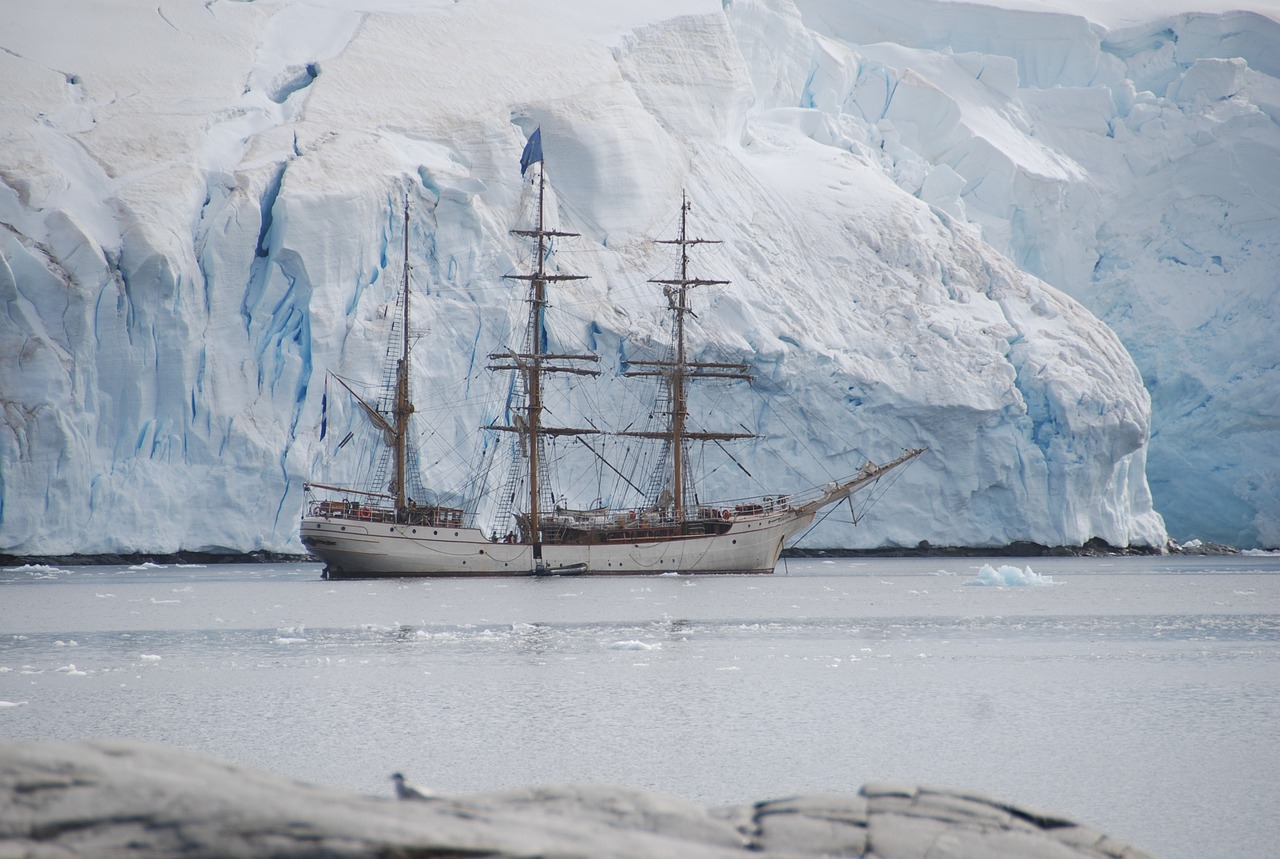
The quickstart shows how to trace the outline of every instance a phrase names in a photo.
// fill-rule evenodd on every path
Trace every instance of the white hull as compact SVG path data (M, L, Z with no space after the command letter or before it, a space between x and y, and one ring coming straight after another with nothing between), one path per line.
M325 562L327 579L398 577L486 577L534 575L539 572L593 575L652 575L670 572L710 574L773 573L785 540L813 520L813 511L780 510L772 514L736 517L724 534L677 537L652 541L636 540L585 545L542 544L542 567L536 563L533 545L489 541L479 529L464 527L451 528L356 521L339 517L306 516L302 520L301 537L310 552Z

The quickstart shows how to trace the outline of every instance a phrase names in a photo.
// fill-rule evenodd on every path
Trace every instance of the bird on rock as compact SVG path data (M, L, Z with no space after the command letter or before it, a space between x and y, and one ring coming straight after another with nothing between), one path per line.
M390 777L394 784L397 797L406 800L426 800L436 798L437 794L430 790L419 786L409 781L399 772L395 772Z

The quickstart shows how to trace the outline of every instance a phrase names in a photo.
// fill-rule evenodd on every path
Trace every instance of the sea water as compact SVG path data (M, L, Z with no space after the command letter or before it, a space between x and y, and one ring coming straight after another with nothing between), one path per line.
M773 576L323 581L317 565L25 567L0 570L0 737L13 740L120 737L170 744L308 781L387 797L393 770L442 792L474 792L535 783L591 782L629 785L719 806L805 792L852 792L869 780L891 780L965 788L1081 820L1166 859L1269 856L1280 832L1280 555L1194 558L789 560Z

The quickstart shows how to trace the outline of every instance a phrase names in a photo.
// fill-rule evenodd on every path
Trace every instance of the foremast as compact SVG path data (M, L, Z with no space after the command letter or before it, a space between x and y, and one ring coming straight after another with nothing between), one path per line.
M396 370L396 380L392 411L394 425L392 430L393 442L393 459L390 487L398 517L408 510L406 480L408 466L408 436L410 415L415 411L410 396L410 280L409 243L409 202L406 194L404 206L404 221L402 293L401 351Z
M688 297L691 289L701 286L727 285L730 281L691 277L689 271L689 248L704 244L719 244L718 240L689 237L687 222L691 204L683 192L678 238L656 242L679 246L679 276L671 279L650 279L651 283L662 284L672 319L672 359L660 361L629 361L632 366L646 368L624 372L623 376L658 376L666 385L669 407L665 432L629 431L621 434L636 437L661 439L669 443L671 460L671 516L676 521L685 520L688 507L688 497L692 489L692 480L686 469L686 446L690 440L715 441L756 438L752 433L696 431L688 429L688 382L696 378L750 380L749 367L742 363L700 362L689 360L685 329L686 317L693 313Z
M501 362L489 365L488 370L518 371L525 389L524 407L517 410L511 425L492 424L487 428L515 433L519 436L522 455L527 459L526 477L528 486L526 519L521 520L524 540L533 544L535 561L541 561L541 530L543 495L550 499L549 477L545 459L544 439L551 436L599 434L598 429L551 426L544 421L543 382L547 374L599 375L599 371L582 365L599 361L598 356L590 353L570 354L548 352L545 333L545 313L548 302L547 284L587 279L581 275L548 272L546 264L551 239L578 237L576 233L547 229L545 222L545 171L539 150L537 163L538 180L536 229L513 229L511 234L536 240L535 266L529 274L504 275L506 279L527 281L529 285L529 313L522 352L509 351L490 353L490 360Z
M375 401L360 394L340 375L329 373L352 397L381 435L381 449L374 473L364 487L342 486L307 481L306 490L319 489L343 494L342 502L317 498L306 515L326 519L377 521L390 524L460 526L467 512L460 507L448 507L438 503L418 504L410 495L414 492L425 493L410 437L410 420L414 411L410 385L411 349L410 308L410 275L412 268L408 259L408 199L404 198L404 267L398 308L393 312L379 393ZM352 438L349 433L338 445L339 450Z
M369 491L317 483L308 483L313 487L363 495L373 498L389 499L393 502L396 521L405 521L410 508L407 487L409 466L409 421L415 409L410 392L410 278L411 266L409 260L409 200L406 194L403 212L403 261L402 284L399 300L401 305L399 356L395 368L389 421L386 414L356 391L340 376L329 373L355 400L373 424L382 431L384 440L391 452L387 493Z

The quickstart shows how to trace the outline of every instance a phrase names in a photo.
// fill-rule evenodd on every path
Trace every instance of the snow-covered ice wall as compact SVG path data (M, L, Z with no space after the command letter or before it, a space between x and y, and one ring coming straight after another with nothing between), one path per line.
M431 330L413 355L427 391L470 391L509 327L507 281L527 252L510 233L529 205L517 162L527 134L540 125L561 224L584 235L560 255L591 280L562 288L554 337L601 352L607 371L664 337L652 277L666 276L670 256L649 241L670 236L682 189L693 199L698 232L726 240L707 261L731 286L700 291L701 354L752 363L760 396L733 419L768 437L738 454L762 491L802 488L917 444L931 447L856 528L831 516L805 542L825 546L1110 542L1161 545L1166 535L1147 486L1148 450L1162 508L1191 536L1277 544L1276 351L1273 338L1276 246L1277 95L1275 23L1263 17L1183 16L1110 29L1082 18L964 6L847 2L638 3L359 0L129 4L57 0L0 6L0 224L0 553L43 554L230 549L295 550L305 481L357 416L335 407L327 442L317 439L324 371L377 380L397 284L400 199L410 195L416 319ZM480 396L455 401L435 433L465 462L493 414ZM738 469L713 474L709 494L741 491ZM458 466L440 464L439 486L456 486ZM1115 325L1117 334L1052 283L1073 294Z
M1002 3L1006 9L924 0L797 0L806 26L837 43L831 62L818 64L804 98L854 127L871 123L883 166L901 188L982 229L982 237L1021 267L1081 301L1116 331L1137 363L1153 402L1147 473L1156 506L1175 538L1201 537L1240 546L1280 545L1280 215L1280 8L1273 3L1203 3L1129 2Z

